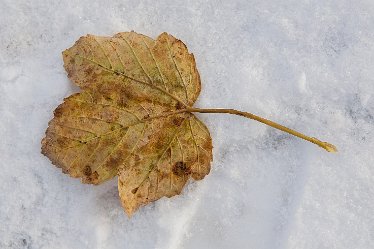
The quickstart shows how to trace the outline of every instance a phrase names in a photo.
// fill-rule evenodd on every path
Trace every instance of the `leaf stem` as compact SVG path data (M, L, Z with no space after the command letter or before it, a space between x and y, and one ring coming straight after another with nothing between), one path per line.
M152 116L147 117L142 120L142 122L149 122L149 121L154 119L166 117L177 114L182 113L190 112L186 109L180 109L175 111L169 112L165 112L158 115Z
M236 110L234 109L210 109L200 108L188 107L185 109L189 112L210 113L223 113L242 116L247 118L252 119L270 126L277 129L285 132L305 140L315 144L319 146L329 152L337 152L337 151L336 147L332 144L325 142L319 140L319 139L312 137L310 137L301 133L274 122L250 113Z

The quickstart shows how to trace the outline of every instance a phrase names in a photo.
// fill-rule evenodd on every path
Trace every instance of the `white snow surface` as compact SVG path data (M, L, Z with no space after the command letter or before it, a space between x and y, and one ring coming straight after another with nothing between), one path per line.
M258 249L299 248L374 248L374 0L266 1L261 0L203 1L58 0L54 1L0 0L0 248L64 248L68 249L97 248L155 248L159 249L190 248L254 248ZM64 98L79 90L68 79L63 67L61 52L72 45L81 35L90 34L110 36L118 32L132 30L156 38L159 33L165 31L184 41L195 57L202 81L202 92L195 106L233 108L255 113L336 145L339 151L335 154L325 152L316 146L256 122L239 117L221 114L198 114L210 129L214 146L214 159L210 174L202 181L189 183L180 196L164 198L141 209L130 219L125 215L119 201L116 178L99 186L86 185L64 174L40 153L40 142L56 107Z

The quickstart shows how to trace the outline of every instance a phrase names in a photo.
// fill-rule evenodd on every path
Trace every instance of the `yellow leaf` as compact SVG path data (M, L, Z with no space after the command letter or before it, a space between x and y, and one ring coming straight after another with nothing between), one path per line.
M200 77L196 67L194 56L190 54L183 42L166 33L159 35L156 40L134 32L123 32L111 37L104 37L89 35L82 37L70 48L63 52L64 66L70 79L81 88L82 92L68 97L54 112L54 117L51 121L42 142L42 153L64 172L73 177L80 178L84 183L99 184L118 175L118 191L125 211L130 216L141 206L165 196L169 197L179 194L190 177L196 180L203 179L209 172L212 159L212 142L208 129L193 113L224 113L238 115L255 120L313 143L330 152L336 152L335 146L298 132L253 114L232 109L204 109L192 107L201 91Z
M165 33L161 34L156 40L131 32L118 34L111 38L88 35L79 39L74 46L63 52L64 64L69 78L82 88L83 92L68 97L55 111L55 116L50 122L42 143L42 152L51 159L54 164L73 177L81 178L84 183L98 184L119 174L119 193L126 211L130 216L139 206L158 199L164 196L170 197L180 193L188 178L201 179L209 172L212 159L212 142L207 127L192 114L185 111L185 107L193 105L200 92L200 80L193 57L182 42Z

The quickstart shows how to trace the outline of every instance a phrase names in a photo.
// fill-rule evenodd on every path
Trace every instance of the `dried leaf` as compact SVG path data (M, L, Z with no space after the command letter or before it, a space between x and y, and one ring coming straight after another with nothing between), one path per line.
M333 145L308 136L253 114L232 109L204 109L192 107L198 96L201 88L200 79L193 55L189 53L183 42L166 33L161 34L156 40L134 32L123 32L111 37L103 37L88 35L79 39L74 46L63 52L64 66L70 79L81 88L82 92L68 97L54 112L54 118L50 121L45 137L42 141L42 153L64 172L73 177L80 178L85 183L99 184L117 175L119 194L126 213L130 216L141 206L165 196L169 197L179 194L189 178L199 180L209 173L212 159L212 142L208 129L192 112L234 114L258 121L318 145L331 153L337 151Z
M98 184L119 174L119 193L125 210L129 216L140 206L165 196L170 197L180 193L185 184L190 177L199 180L209 173L212 156L212 142L207 127L192 114L182 110L187 106L192 106L200 92L200 80L193 57L182 42L163 32L156 40L131 32L118 34L111 38L88 35L79 39L74 46L63 52L64 65L70 79L84 91L69 97L55 111L42 143L42 153L49 157L54 164L73 177L81 178L84 183Z

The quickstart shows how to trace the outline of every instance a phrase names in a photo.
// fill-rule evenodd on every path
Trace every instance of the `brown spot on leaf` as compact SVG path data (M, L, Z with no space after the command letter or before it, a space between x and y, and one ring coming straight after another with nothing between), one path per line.
M166 155L169 159L171 156L171 148L168 148L166 152Z
M93 173L88 176L87 176L81 180L83 180L83 182L88 183L94 184L98 184L99 174L98 175L97 171L94 171Z
M172 122L173 122L174 125L179 126L181 125L184 120L185 119L179 116L177 117L175 117Z
M83 170L83 174L86 176L87 176L91 175L92 171L90 166L88 165L86 165Z
M84 70L85 74L90 75L88 74L92 74L93 70L92 67L89 67Z
M119 107L126 108L129 100L128 93L123 89L121 89L120 92L119 97L117 101L117 104Z
M120 162L120 158L118 157L111 157L108 161L107 166L110 168L114 168L118 166Z
M182 109L184 106L182 103L178 102L176 105L176 109Z
M177 162L173 165L172 170L173 174L179 176L187 175L191 173L189 168L188 168L186 163L181 161Z
M132 195L133 194L136 194L139 188L140 187L137 187L131 190Z

